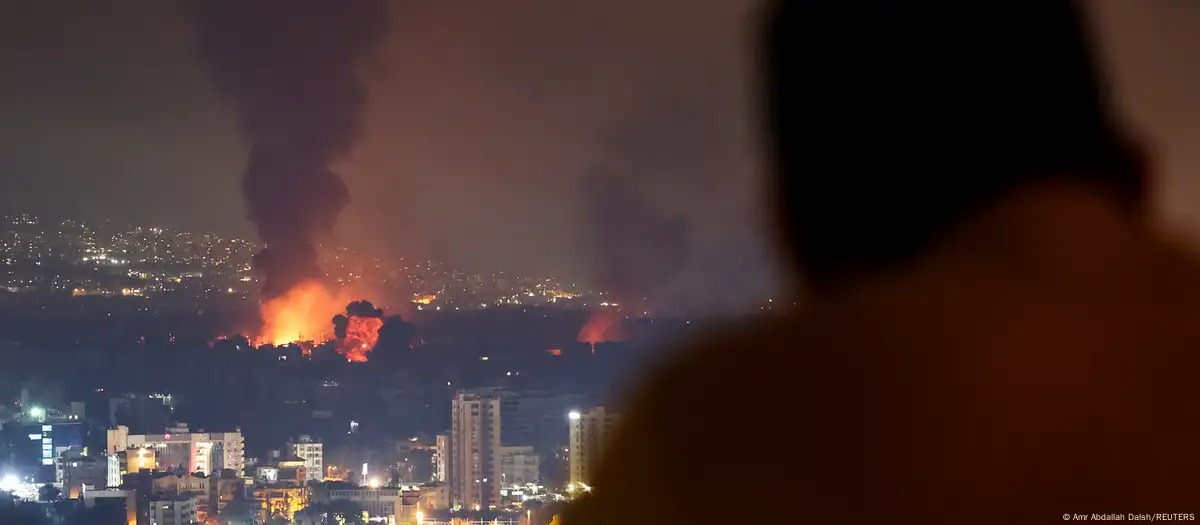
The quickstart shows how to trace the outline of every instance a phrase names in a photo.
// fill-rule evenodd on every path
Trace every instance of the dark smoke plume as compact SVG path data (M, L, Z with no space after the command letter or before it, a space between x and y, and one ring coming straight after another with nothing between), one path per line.
M377 308L370 302L366 300L359 300L351 303L347 305L345 314L339 314L334 317L332 321L334 325L335 333L335 337L340 340L346 338L346 331L349 324L349 317L378 318L383 319L384 313L382 309Z
M305 279L323 279L313 242L318 236L331 232L350 195L341 178L329 168L332 163L347 157L359 135L366 90L358 75L359 67L387 31L387 0L190 0L191 10L197 23L200 49L217 87L234 101L243 131L251 143L250 156L242 184L249 216L266 247L254 259L255 268L265 279L262 294L267 298L279 296Z
M637 193L632 178L626 175L597 169L589 173L584 181L586 223L592 232L584 238L590 243L598 266L592 284L616 297L618 303L638 309L644 309L656 289L662 287L686 263L690 250L689 236L692 226L684 219L663 214Z
M712 141L712 120L706 112L685 100L659 97L609 131L600 146L602 156L584 178L582 188L582 223L587 230L581 237L594 261L593 285L613 295L616 301L638 313L656 302L656 294L678 276L694 254L691 237L693 226L687 219L664 212L664 207L649 197L655 187L665 188L668 193L710 186L712 178L723 176L712 168L710 158L720 150Z

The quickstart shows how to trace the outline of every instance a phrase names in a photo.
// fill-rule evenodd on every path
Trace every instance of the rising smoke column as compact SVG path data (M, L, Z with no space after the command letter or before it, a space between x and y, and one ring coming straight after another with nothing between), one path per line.
M685 263L690 251L689 235L692 227L687 220L664 213L637 192L636 179L625 174L595 169L585 177L583 187L586 195L585 222L592 233L585 238L591 245L596 270L593 281L601 290L609 292L624 306L644 310L654 291L668 281Z
M200 49L217 87L235 102L242 130L252 144L242 186L249 216L266 247L254 259L255 268L264 277L263 298L276 298L307 280L322 280L313 239L332 230L341 211L349 204L349 193L342 179L330 169L331 164L346 157L359 137L366 90L358 75L359 67L387 31L387 0L190 0L191 11L197 24Z

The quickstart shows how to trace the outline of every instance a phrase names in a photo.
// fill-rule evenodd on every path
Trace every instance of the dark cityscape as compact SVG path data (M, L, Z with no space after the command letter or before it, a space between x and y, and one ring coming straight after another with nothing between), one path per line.
M0 186L0 525L578 525L686 523L926 523L967 522L1194 521L1196 495L1192 383L1200 272L1192 254L1200 224L1196 147L1200 3L1048 0L1019 8L751 0L678 0L417 2L408 0L41 0L0 6L1 81Z

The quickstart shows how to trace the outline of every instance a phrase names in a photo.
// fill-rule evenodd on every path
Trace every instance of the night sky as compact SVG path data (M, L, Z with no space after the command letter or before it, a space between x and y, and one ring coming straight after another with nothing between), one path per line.
M351 162L340 166L353 200L335 230L338 242L381 255L434 256L470 269L547 273L587 281L604 271L596 255L596 194L638 200L665 221L685 222L687 254L658 293L703 306L720 299L747 300L769 289L768 257L759 234L756 145L750 89L749 19L757 2L750 0L564 0L449 1L394 0L389 34L369 69L364 137ZM98 220L113 220L253 237L239 188L247 151L230 102L215 91L196 49L194 26L179 2L158 0L6 2L0 13L0 115L1 214L23 212ZM1192 1L1094 1L1117 90L1132 120L1155 148L1160 176L1158 193L1170 219L1200 233L1200 182L1190 173L1200 166L1200 150L1191 144L1200 134L1200 71L1194 58L1200 47L1200 5ZM598 174L610 182L607 191L590 191ZM638 249L657 243L631 242Z

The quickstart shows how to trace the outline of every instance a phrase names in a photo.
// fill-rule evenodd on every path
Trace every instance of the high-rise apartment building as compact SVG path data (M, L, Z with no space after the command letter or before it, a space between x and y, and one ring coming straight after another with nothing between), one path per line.
M307 480L321 481L325 477L325 473L323 459L323 443L315 441L309 435L302 435L297 442L291 445L293 455L304 460L304 464Z
M458 508L483 509L500 504L500 474L499 451L501 444L500 396L498 391L459 391L452 402L452 425L450 437L450 452L447 466L451 505Z
M573 411L569 413L569 459L570 481L571 485L587 487L593 483L606 442L613 436L620 418L618 414L606 411L604 407L598 407L582 412Z
M436 436L435 451L433 461L434 481L443 483L447 481L448 473L448 464L450 452L450 435L440 434Z

